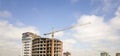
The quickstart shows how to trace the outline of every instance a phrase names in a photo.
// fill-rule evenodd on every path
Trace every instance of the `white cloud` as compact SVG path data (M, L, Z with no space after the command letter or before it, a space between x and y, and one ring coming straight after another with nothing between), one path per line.
M62 37L64 34L64 32L62 31L55 33L55 37Z
M116 13L116 17L113 18L110 22L110 24L114 27L112 28L120 29L120 7L119 7Z
M108 11L108 10L113 8L112 0L101 0L101 1L103 5L102 11L103 10L104 11Z
M0 56L16 56L21 55L21 41L22 33L27 32L31 32L39 34L38 29L37 31L36 27L30 26L19 27L15 26L12 24L11 24L7 21L0 21L0 48L1 52L0 50Z
M11 12L4 10L5 11L0 11L0 19L8 19L12 17L12 16Z
M106 12L110 12L109 11L114 9L118 7L120 2L120 0L115 0L117 1L111 0L101 0L103 6L102 10Z
M114 38L112 36L114 36L113 34L115 33L113 29L106 23L103 21L104 18L93 15L88 16L90 15L84 15L78 20L78 24L83 24L81 23L89 22L90 20L91 24L84 27L85 26L81 27L77 27L76 30L77 33L75 33L75 37L79 39L81 40L79 41L87 42L92 41L93 43L97 43L94 41L96 41L100 40L105 39L109 41L114 41L118 38ZM113 35L111 36L108 35L110 35L112 34Z
M25 24L18 20L17 22L16 20L16 25L15 26L21 27L25 26Z
M104 14L102 15L107 14L114 12L115 9L119 6L120 2L120 0L91 0L91 4L92 6L96 5L96 9L92 11L94 12L91 12L96 14L97 12L97 14L104 13ZM100 5L99 6L99 4L100 4ZM101 11L101 12L100 13L100 11Z
M71 39L75 39L74 40L74 43L70 43L73 42L73 40L69 40L68 38L68 43L64 42L65 47L63 48L67 50L68 48L71 50L69 50L72 54L72 56L96 56L100 55L100 50L103 51L109 52L111 56L115 56L116 52L120 52L120 48L118 47L120 47L119 43L120 45L119 39L120 41L120 36L118 32L120 32L119 30L120 28L120 22L119 24L120 20L119 21L120 17L120 8L118 8L118 10L116 12L116 16L111 19L110 21L106 22L104 20L105 18L100 16L92 15L84 15L79 18L79 20L77 20L77 24L82 24L90 21L91 23L91 24L83 26L77 27L75 29L71 30L75 32L71 32L71 36L75 36ZM83 46L83 48L79 47L77 46ZM83 44L85 45L82 45Z
M63 47L67 47L67 49L64 49L64 51L68 51L66 50L70 49L74 47L73 45L77 43L76 40L75 40L71 38L69 39L67 39L63 40ZM70 47L68 47L68 46L69 46Z

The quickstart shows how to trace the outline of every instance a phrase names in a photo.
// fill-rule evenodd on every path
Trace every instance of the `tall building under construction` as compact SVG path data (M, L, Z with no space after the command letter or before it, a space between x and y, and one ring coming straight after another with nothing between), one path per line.
M52 56L52 39L50 38L44 38L35 34L34 34L30 32L27 32L22 34L23 35L22 38L22 56ZM62 50L63 52L62 47L62 41L58 40L59 39L54 39L54 56L62 56Z

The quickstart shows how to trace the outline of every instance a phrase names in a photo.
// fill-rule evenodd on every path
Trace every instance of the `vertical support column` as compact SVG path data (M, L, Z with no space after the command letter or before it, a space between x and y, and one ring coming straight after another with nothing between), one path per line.
M63 42L61 42L60 46L61 44L60 49L60 53L61 51L60 56L62 56L63 48L62 49L63 45Z
M52 32L52 50L51 48L52 52L51 56L54 56L54 32Z

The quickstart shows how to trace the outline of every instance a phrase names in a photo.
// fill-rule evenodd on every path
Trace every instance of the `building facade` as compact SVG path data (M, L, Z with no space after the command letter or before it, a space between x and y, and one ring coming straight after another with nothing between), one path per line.
M27 33L23 33L22 36L22 56L32 56L32 41L35 37L39 37L34 34L30 32L25 32Z
M102 52L101 55L102 56L108 56L110 55L106 52Z
M52 51L52 39L50 38L43 38L32 33L28 32L21 34L23 35L22 38L22 56L52 56L52 54L50 53L52 53L51 49ZM64 43L61 43L63 42L57 39L54 39L54 56L62 56L62 50L63 52L62 45Z
M52 47L52 39L48 38L37 38L33 40L32 47L33 48L32 51L32 56L51 56L52 54L51 55L52 51L51 53ZM54 56L62 56L62 42L60 40L54 39Z
M116 56L120 56L120 53L116 53Z
M71 56L71 53L69 52L65 52L64 51L63 56Z

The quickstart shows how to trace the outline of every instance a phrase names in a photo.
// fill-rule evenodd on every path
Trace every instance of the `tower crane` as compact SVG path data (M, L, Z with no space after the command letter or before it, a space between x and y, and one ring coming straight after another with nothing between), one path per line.
M81 24L70 26L70 27L58 30L54 30L51 32L43 34L46 35L50 35L51 33L52 39L52 50L51 48L52 53L51 56L54 56L54 34L58 32L70 29L74 28L78 26L83 26L89 24L91 24L91 22L86 22L88 23Z

